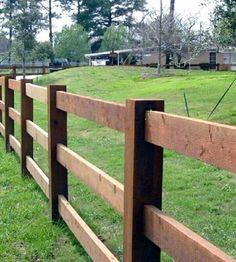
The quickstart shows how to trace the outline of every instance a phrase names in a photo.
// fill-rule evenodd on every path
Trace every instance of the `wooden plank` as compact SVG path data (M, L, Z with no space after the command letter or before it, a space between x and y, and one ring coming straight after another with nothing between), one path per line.
M13 79L9 79L9 88L16 91L20 92L21 90L21 81Z
M9 142L11 147L12 147L19 157L21 157L21 145L19 141L12 135L9 135Z
M32 138L33 138L46 150L48 150L48 133L38 126L33 122L29 120L26 120L26 129L28 133L29 134L30 134Z
M124 132L125 126L125 106L121 104L94 99L89 97L81 96L69 93L63 92L57 92L57 108L58 108L69 113L72 113L76 115L87 119L93 121L97 123L119 131Z
M47 88L32 84L28 83L27 85L26 83L26 95L32 98L33 99L34 99L43 103L47 104L48 99L47 98Z
M154 206L147 205L144 209L144 233L151 241L157 245L164 251L169 255L176 261L187 262L201 262L205 261L210 262L236 262L233 258L227 255L222 251L189 229L172 218L165 214Z
M163 162L163 149L145 141L145 114L146 110L155 110L164 111L164 101L140 100L128 100L126 104L126 120L125 143L125 188L124 197L125 201L124 208L124 261L131 262L156 261L160 261L160 249L150 241L143 235L143 208L145 204L153 204L161 209L162 201L162 184Z
M9 117L13 120L19 124L21 124L21 114L15 109L11 107L9 107Z
M230 126L194 119L158 112L147 112L146 117L146 140L151 143L157 145L173 150L184 155L198 159L205 162L227 170L236 173L236 127Z
M0 124L0 132L3 137L5 137L5 127L1 122Z
M10 107L14 108L14 91L11 89L9 89L9 81L11 77L5 77L4 89L5 91L5 130L5 147L7 152L10 152L12 149L10 145L10 141L9 140L10 136L8 135L13 135L14 137L14 121L10 118L9 113L9 109Z
M1 99L0 102L0 109L3 113L5 110L5 105L3 101ZM0 89L1 91L1 86ZM0 96L1 96L1 95L0 94Z
M33 99L27 96L26 93L26 84L28 83L32 83L32 80L21 80L21 157L22 155L21 162L21 174L23 175L30 176L30 174L28 171L26 164L26 157L29 156L33 159L33 138L28 134L27 129L26 120L33 121Z
M58 144L57 147L57 160L66 168L82 181L88 186L103 199L110 203L113 208L123 215L124 209L124 186L120 183L95 166L87 161L83 158L65 146Z
M5 76L0 76L0 86L4 86L5 82Z
M37 164L30 156L26 156L26 166L29 172L35 180L39 186L45 194L48 198L49 196L49 180L48 178L40 168Z
M50 194L49 200L50 206L50 210L51 218L54 222L59 220L60 216L58 209L58 196L62 195L66 198L68 198L68 184L67 169L63 166L57 161L57 144L67 145L67 113L61 110L57 109L56 104L56 91L66 91L66 86L54 86L52 85L48 87L48 156L49 162Z
M60 214L70 229L83 247L92 259L95 262L110 262L108 261L118 262L118 261L115 257L107 248L88 226L84 221L77 213L70 204L64 197L60 195L59 198L59 210Z

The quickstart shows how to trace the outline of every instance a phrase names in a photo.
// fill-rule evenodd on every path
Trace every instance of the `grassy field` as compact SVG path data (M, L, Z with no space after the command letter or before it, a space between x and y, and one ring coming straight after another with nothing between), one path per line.
M207 119L208 114L231 81L235 78L235 73L223 72L205 72L171 71L163 77L154 79L142 79L142 75L147 72L152 73L155 69L139 68L107 67L105 68L89 68L71 69L51 74L38 79L34 83L44 86L51 84L67 84L69 92L100 98L106 100L124 102L128 98L151 98L164 99L166 103L166 111L186 116L184 105L183 92L187 94L191 116L203 119ZM182 156L170 151L166 150L164 165L164 210L175 218L224 250L236 258L236 183L235 176L219 169ZM1 202L0 227L0 235L6 240L0 242L0 261L14 261L18 253L21 261L90 261L87 256L63 224L57 225L51 225L48 219L47 201L39 191L34 183L28 179L22 180L19 175L19 164L16 157L12 155L4 155L2 148L3 144L0 140L2 168L1 177ZM70 115L68 125L69 147L112 176L122 182L124 178L124 136L117 132L100 126L93 123ZM77 211L111 250L122 260L122 218L70 174L69 178L70 192L70 200ZM235 105L236 87L233 88L210 120L236 125L236 109ZM47 114L45 106L36 102L34 116L35 122L47 131ZM35 143L35 159L47 174L47 154L39 145ZM171 261L165 254L162 261ZM7 191L3 190L6 183ZM17 127L15 132L19 135Z

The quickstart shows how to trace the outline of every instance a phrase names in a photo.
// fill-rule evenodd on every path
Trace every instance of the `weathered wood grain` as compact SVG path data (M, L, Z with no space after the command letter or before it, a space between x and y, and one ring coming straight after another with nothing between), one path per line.
M151 111L146 113L146 140L151 143L157 145L170 149L187 156L195 158L204 162L227 170L236 173L236 127L230 126L194 119L179 116L165 113Z
M64 92L57 92L57 108L58 108L66 112L71 113L89 120L94 121L97 123L105 126L119 131L124 132L125 128L125 106L121 104L110 102L100 100L92 98L73 94Z
M210 262L236 262L233 258L227 255L222 251L189 229L172 218L165 214L154 206L147 205L144 209L144 234L153 242L169 255L177 262L201 262L205 261Z

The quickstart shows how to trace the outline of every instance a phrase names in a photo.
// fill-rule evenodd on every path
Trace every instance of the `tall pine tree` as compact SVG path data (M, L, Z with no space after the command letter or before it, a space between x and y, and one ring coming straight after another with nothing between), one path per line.
M214 29L216 39L219 45L229 47L227 46L231 46L236 47L236 0L219 0L221 1L217 1L217 3L216 7L214 11L214 18L213 22L215 29L215 31Z
M78 24L81 24L84 28L90 35L92 37L96 36L100 36L104 34L105 30L113 24L122 24L126 26L132 26L132 20L134 11L141 11L145 9L146 0L61 0L62 5L71 7L72 5L76 7L73 9L74 13L72 15L73 20Z

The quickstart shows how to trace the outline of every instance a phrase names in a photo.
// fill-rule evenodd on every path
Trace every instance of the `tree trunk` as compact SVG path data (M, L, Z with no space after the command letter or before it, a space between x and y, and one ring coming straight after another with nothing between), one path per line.
M160 0L160 11L159 26L159 38L158 53L159 53L158 58L158 74L160 77L161 73L161 64L162 48L162 23L163 9L163 5L162 0Z
M172 43L172 36L174 24L174 18L175 4L175 0L170 0L170 4L169 17L169 27L168 31L170 43L169 41L168 45L171 49ZM170 69L169 65L171 61L170 60L171 54L173 54L172 50L167 50L166 57L166 68Z
M53 39L52 24L52 0L49 0L49 9L48 13L49 25L49 39L51 47L53 47Z
M10 66L11 62L11 58L12 52L11 47L12 49L12 43L13 31L11 23L10 22L9 33L9 47L8 62ZM12 14L13 4L12 0L10 0L10 4L9 17L9 21L13 20L12 19Z

